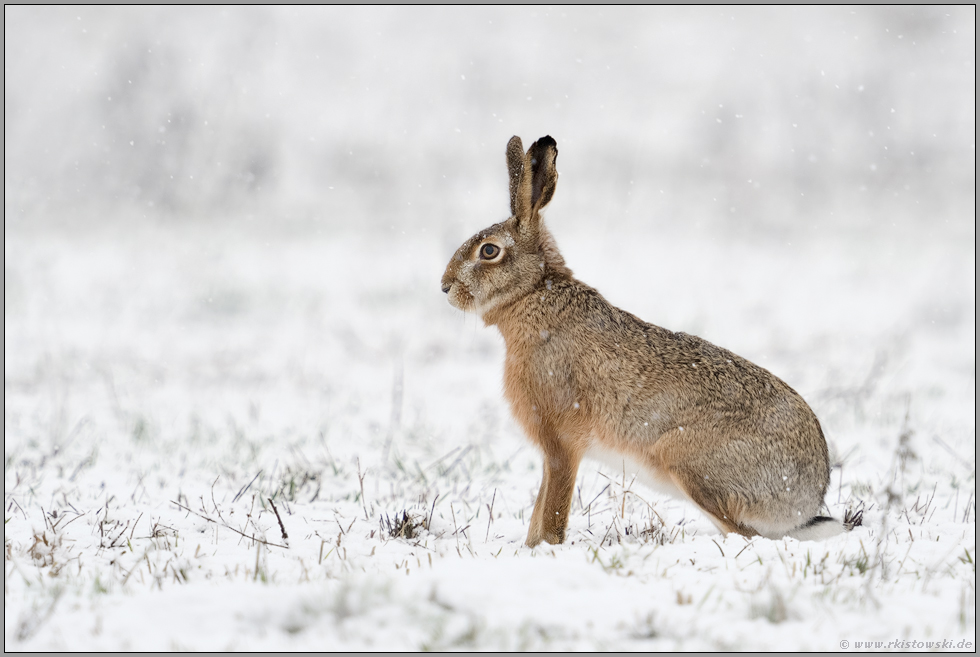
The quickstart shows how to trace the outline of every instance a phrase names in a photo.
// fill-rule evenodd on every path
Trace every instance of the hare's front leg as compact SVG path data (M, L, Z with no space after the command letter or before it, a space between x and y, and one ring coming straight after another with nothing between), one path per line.
M544 463L542 481L532 516L526 542L529 547L533 547L544 541L551 544L560 544L565 540L571 501L578 467L582 458L581 454L558 441L556 435L553 440L542 440L541 445L544 452Z

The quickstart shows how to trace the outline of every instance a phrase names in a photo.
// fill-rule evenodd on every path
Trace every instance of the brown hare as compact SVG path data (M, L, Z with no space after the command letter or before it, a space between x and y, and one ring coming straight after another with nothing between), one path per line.
M824 538L842 530L841 523L820 513L829 479L828 449L817 418L799 394L770 372L698 337L653 326L610 304L599 292L574 278L539 214L555 193L557 147L550 135L537 140L526 153L516 135L507 144L511 217L472 236L455 252L442 279L442 289L454 307L480 315L486 325L497 325L506 343L504 390L515 418L544 455L543 477L525 542L532 547L543 541L557 545L565 540L572 494L579 464L583 456L631 463L651 486L695 503L725 533L806 539Z

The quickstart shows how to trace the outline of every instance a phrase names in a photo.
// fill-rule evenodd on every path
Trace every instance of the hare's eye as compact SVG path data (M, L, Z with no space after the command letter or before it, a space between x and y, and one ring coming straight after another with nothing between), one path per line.
M491 260L497 257L500 252L500 248L494 244L488 243L482 246L480 250L480 257L485 260Z

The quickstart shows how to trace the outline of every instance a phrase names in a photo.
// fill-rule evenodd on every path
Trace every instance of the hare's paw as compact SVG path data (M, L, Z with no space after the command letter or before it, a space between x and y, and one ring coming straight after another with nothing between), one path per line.
M545 528L543 523L536 524L532 523L525 542L528 547L534 547L543 542L555 545L563 543L565 539L566 531L564 527L560 528Z

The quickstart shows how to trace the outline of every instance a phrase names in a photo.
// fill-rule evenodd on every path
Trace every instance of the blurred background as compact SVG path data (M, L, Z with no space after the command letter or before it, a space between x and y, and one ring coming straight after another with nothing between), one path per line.
M8 428L15 426L18 394L28 417L43 399L57 419L72 398L82 414L104 405L123 434L160 434L202 412L252 418L251 405L285 409L275 390L315 415L304 427L352 423L338 434L357 438L381 455L402 430L459 444L495 425L522 442L500 395L500 335L450 307L438 287L446 262L465 237L509 215L504 146L515 133L527 144L548 133L558 140L560 183L546 218L572 269L614 303L653 323L702 336L777 372L809 399L830 429L869 425L841 400L866 399L879 384L887 439L915 396L944 422L953 416L965 446L975 438L975 7L644 8L58 7L5 7L5 395ZM284 412L274 436L299 416Z
M240 229L345 231L431 229L450 230L451 241L507 214L503 152L507 138L516 133L527 143L547 133L558 139L562 185L551 212L568 225L588 224L626 235L639 226L672 231L697 226L728 236L800 230L912 230L926 226L965 237L973 234L975 175L975 7L443 8L203 8L31 7L5 7L5 232L38 225L54 228L144 223L227 222Z

